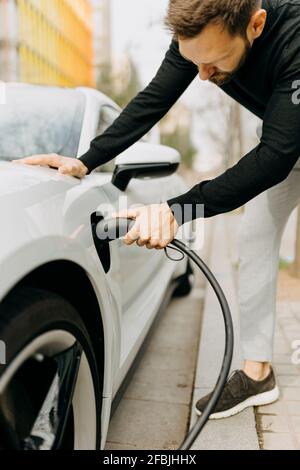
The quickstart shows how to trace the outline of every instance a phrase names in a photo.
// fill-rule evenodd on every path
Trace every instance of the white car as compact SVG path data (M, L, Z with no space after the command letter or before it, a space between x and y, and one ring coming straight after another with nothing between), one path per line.
M5 364L0 365L0 448L27 449L104 449L111 414L118 402L126 378L151 327L174 293L183 295L189 293L192 283L192 270L186 258L178 262L168 259L163 250L149 250L136 245L126 246L121 239L103 247L95 233L98 221L120 209L120 201L126 196L128 205L158 203L188 190L187 185L175 172L180 162L180 155L173 149L141 141L109 163L81 180L59 174L55 169L13 163L9 160L28 155L53 152L68 156L81 156L89 147L90 141L106 129L121 112L116 104L98 91L86 88L72 89L12 84L6 86L6 104L0 105L0 207L1 221L0 244L0 341L5 347ZM170 257L177 256L170 250Z

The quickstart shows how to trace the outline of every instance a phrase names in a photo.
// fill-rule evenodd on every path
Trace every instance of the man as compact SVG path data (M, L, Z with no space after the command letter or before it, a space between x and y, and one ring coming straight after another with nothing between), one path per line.
M120 116L106 132L92 142L89 151L78 160L53 155L31 157L21 161L30 164L48 164L58 168L61 173L82 177L114 157L139 139L162 118L198 74L201 80L209 80L263 120L261 143L241 160L237 164L215 179L202 181L187 192L163 203L117 214L134 218L136 222L126 238L125 243L161 249L173 239L180 225L199 216L197 212L199 205L204 206L204 218L230 211L248 202L241 239L240 287L239 291L242 347L245 362L242 370L235 371L228 381L213 417L220 418L232 415L248 407L275 402L279 394L271 365L275 316L276 288L280 240L288 217L300 199L300 173L294 168L300 155L300 108L297 93L300 77L300 0L170 0L166 23L174 35L171 45L155 78L125 109ZM202 412L209 397L205 396L196 404L198 415ZM185 206L192 207L192 211L184 210ZM161 236L169 230L169 237Z

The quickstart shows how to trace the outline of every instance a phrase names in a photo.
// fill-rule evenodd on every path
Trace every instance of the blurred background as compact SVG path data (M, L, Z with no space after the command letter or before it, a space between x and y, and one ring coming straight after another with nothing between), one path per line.
M165 54L171 39L163 24L169 0L0 0L0 80L7 82L20 82L67 87L87 86L97 88L123 107L153 78ZM180 151L183 161L179 172L192 184L203 178L215 176L233 164L258 143L257 129L261 124L257 118L237 104L211 83L202 82L197 78L167 115L152 132L152 141L172 146ZM300 258L300 225L295 211L289 224L288 236L282 262L289 264ZM292 268L300 275L300 261Z
M150 0L0 0L0 80L71 87L82 86L95 87L112 98L123 108L153 77L163 58L171 39L163 24L168 2L164 0L157 2ZM162 143L176 147L181 151L185 165L201 172L214 171L223 164L227 165L234 162L256 142L256 119L237 105L212 85L201 83L198 78L156 130L156 139Z

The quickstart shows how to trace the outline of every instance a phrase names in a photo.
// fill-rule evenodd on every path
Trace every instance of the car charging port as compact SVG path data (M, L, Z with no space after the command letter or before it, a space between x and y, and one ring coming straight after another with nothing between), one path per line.
M96 250L101 263L106 274L109 270L111 265L111 260L109 243L103 242L97 235L97 227L100 222L105 218L100 212L95 212L91 214L91 226L93 239Z

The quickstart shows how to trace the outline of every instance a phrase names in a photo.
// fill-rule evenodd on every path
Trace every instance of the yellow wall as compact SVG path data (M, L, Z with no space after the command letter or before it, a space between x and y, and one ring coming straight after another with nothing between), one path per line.
M20 75L21 81L38 84L66 86L94 86L93 67L93 48L92 15L90 0L17 0L18 10L20 43L19 41Z

